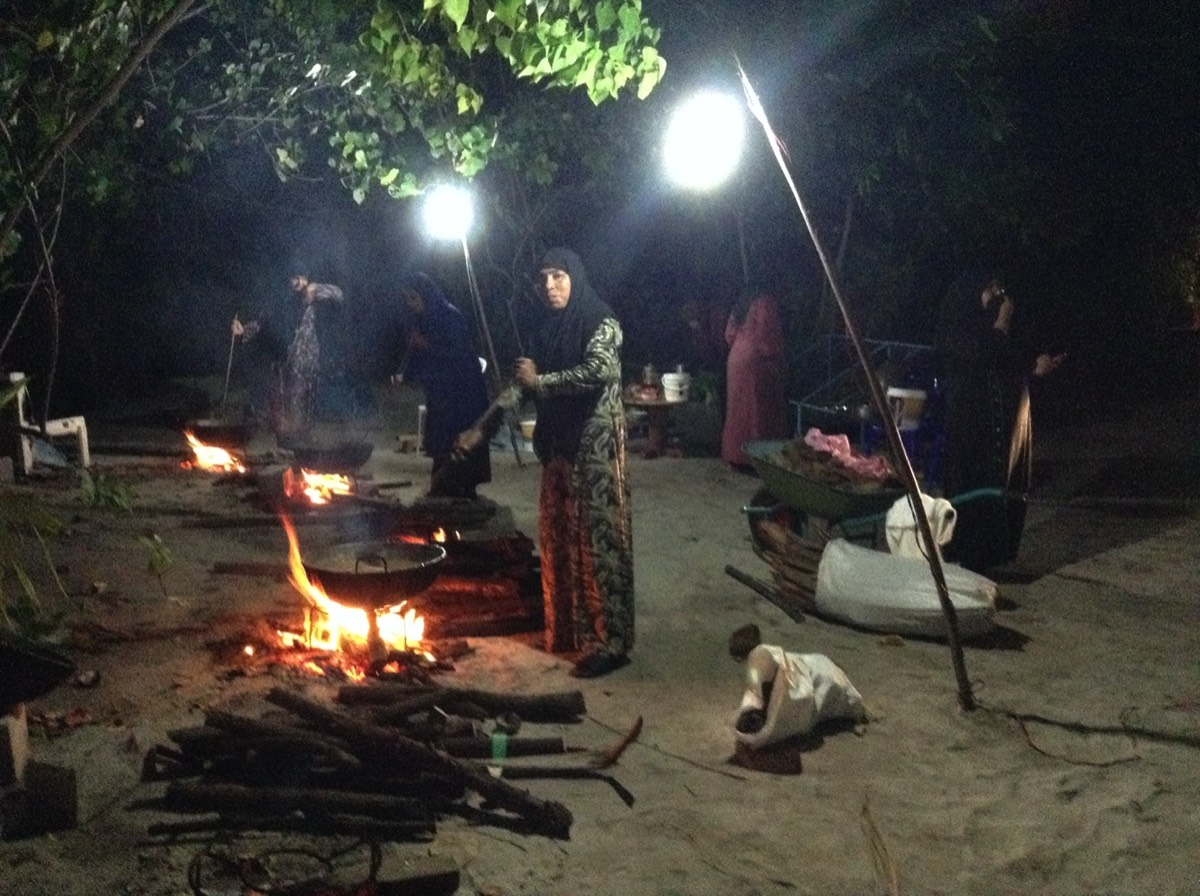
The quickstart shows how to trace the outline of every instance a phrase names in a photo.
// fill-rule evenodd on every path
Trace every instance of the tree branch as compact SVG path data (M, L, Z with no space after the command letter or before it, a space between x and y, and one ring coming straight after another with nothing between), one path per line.
M127 60L105 86L94 102L78 116L71 123L45 152L31 176L19 201L15 201L0 221L0 247L4 244L15 227L22 210L26 205L26 195L34 192L49 173L56 162L105 108L118 96L125 85L146 58L171 29L179 23L197 0L178 0L175 6L141 41Z

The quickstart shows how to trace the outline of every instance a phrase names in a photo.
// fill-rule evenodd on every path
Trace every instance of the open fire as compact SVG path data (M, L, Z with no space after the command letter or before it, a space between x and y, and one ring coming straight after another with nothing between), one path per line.
M354 485L351 478L347 475L336 473L323 473L308 469L294 470L290 467L283 472L283 489L286 496L294 500L304 500L313 505L328 505L335 495L350 495L354 493Z
M304 566L295 527L287 515L280 515L289 543L289 581L310 602L310 611L306 612L304 638L304 647L334 651L365 647L370 650L378 646L371 643L377 634L384 648L391 651L412 651L420 649L426 621L403 602L373 611L343 605L328 596L318 583L310 579ZM296 637L288 633L280 632L285 642ZM374 620L367 614L374 612Z
M193 453L192 459L182 462L185 468L222 473L246 473L246 468L240 457L226 449L218 446L206 444L200 440L190 431L185 430L184 434Z

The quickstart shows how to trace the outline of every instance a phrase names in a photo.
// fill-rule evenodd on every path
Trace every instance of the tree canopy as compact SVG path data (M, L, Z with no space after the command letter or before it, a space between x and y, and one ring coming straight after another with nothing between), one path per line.
M396 196L414 195L429 178L454 173L470 178L507 139L505 100L517 82L584 91L595 104L630 91L643 98L661 81L666 64L655 48L658 32L643 14L640 0L424 0L422 5L401 0L162 0L35 3L19 0L14 15L0 27L0 87L3 91L0 191L7 212L24 205L48 161L66 160L67 137L80 180L98 198L160 170L184 173L201 157L251 142L263 147L280 178L336 176L360 202L375 188ZM72 132L88 114L89 132Z

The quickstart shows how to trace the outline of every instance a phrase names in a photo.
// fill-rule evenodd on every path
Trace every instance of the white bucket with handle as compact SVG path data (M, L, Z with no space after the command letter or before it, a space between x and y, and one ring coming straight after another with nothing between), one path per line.
M690 376L685 373L664 373L661 378L664 401L687 401L690 387Z

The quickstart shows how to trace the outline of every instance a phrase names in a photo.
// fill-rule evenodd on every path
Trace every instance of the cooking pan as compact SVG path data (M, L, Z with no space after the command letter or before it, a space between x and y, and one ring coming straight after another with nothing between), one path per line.
M299 467L319 472L340 473L351 473L357 471L371 456L374 447L370 442L346 441L330 446L306 445L293 445L289 447Z
M329 597L341 604L370 611L397 604L426 590L438 576L438 565L446 556L445 548L431 544L395 543L383 541L334 544L316 549L301 561L311 582L320 586Z
M183 428L191 433L203 443L227 449L243 450L254 435L255 428L253 423L243 422L219 418L203 418L185 422Z

